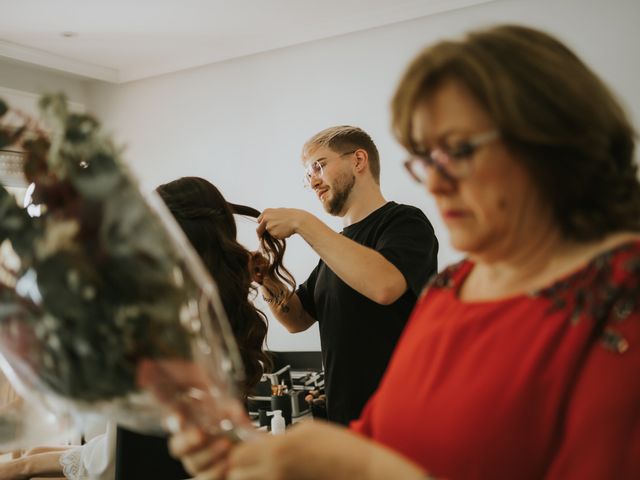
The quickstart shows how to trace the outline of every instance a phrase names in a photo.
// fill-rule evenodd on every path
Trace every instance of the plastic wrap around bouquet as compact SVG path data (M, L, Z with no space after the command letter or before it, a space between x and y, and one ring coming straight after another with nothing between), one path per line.
M14 147L24 152L23 172L31 191L32 205L24 209L3 186L0 190L0 240L4 253L0 262L0 366L17 391L31 404L46 408L60 423L75 423L86 413L99 413L133 430L147 433L160 431L168 410L179 411L185 419L212 430L237 434L242 431L234 426L226 413L225 401L233 405L237 385L242 379L241 361L215 285L166 207L156 194L144 195L120 159L121 153L91 116L68 112L64 96L45 96L39 101L46 130L0 101L0 148ZM25 416L0 414L0 447L19 444L31 429ZM14 432L14 438L3 438L3 432Z

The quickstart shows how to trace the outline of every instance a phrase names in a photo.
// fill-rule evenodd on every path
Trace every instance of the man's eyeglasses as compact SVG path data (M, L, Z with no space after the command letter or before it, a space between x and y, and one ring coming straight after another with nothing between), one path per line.
M320 178L323 176L324 170L323 171L324 166L328 160L326 159L321 159L310 163L305 167L304 174L304 185L307 189L311 187L311 182L312 178ZM346 152L337 155L341 157L355 153L358 150L353 150Z
M499 138L500 134L496 129L474 135L466 139L443 145L424 152L416 152L404 162L404 166L416 182L423 183L428 177L432 169L436 169L445 176L451 179L460 180L468 177L472 171L471 159L477 149Z

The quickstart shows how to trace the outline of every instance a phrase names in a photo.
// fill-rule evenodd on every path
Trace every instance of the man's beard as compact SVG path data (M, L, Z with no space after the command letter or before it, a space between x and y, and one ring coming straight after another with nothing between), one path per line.
M351 174L350 178L346 175L338 180L333 188L333 194L329 202L325 208L328 213L335 216L341 215L356 181L355 175Z

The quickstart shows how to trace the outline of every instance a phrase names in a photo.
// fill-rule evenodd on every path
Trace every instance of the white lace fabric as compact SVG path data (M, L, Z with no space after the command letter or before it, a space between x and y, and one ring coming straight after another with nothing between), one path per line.
M89 477L82 461L82 452L83 446L79 446L71 449L62 454L59 461L62 468L63 475L69 480L83 480Z
M115 442L115 425L110 423L107 427L107 432L92 438L89 442L84 445L72 448L62 454L59 460L64 476L69 480L113 480L115 472L114 458Z

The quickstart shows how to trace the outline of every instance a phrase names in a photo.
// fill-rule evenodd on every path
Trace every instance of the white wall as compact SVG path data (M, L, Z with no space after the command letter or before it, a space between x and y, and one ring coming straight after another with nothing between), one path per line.
M441 243L440 265L444 265L459 257L447 245L446 234L432 204L418 185L413 185L399 164L405 155L390 136L388 102L404 66L424 45L442 38L458 35L469 29L502 22L517 22L545 28L567 42L604 77L623 100L638 125L640 117L640 99L635 89L640 85L639 35L640 3L636 0L504 0L386 27L294 47L119 86L94 83L88 90L89 106L128 148L127 157L147 188L183 175L201 175L216 184L230 201L249 204L259 208L282 206L306 208L338 228L338 222L327 217L311 194L302 189L299 153L302 143L318 130L334 124L355 124L367 130L377 142L382 158L382 188L388 198L422 207L435 226ZM320 348L316 329L294 336L288 334L274 321L270 322L269 347L278 350L314 350ZM290 240L286 260L299 281L303 281L318 259L304 243L296 238ZM241 223L243 241L250 247L256 245L250 221Z
M64 92L72 103L83 105L87 104L87 81L79 77L74 76L28 65L20 62L4 59L0 59L0 95L4 98L10 89L15 96L21 97L25 100L33 94L38 96L47 93ZM21 103L20 108L26 107ZM33 113L29 107L29 113Z

